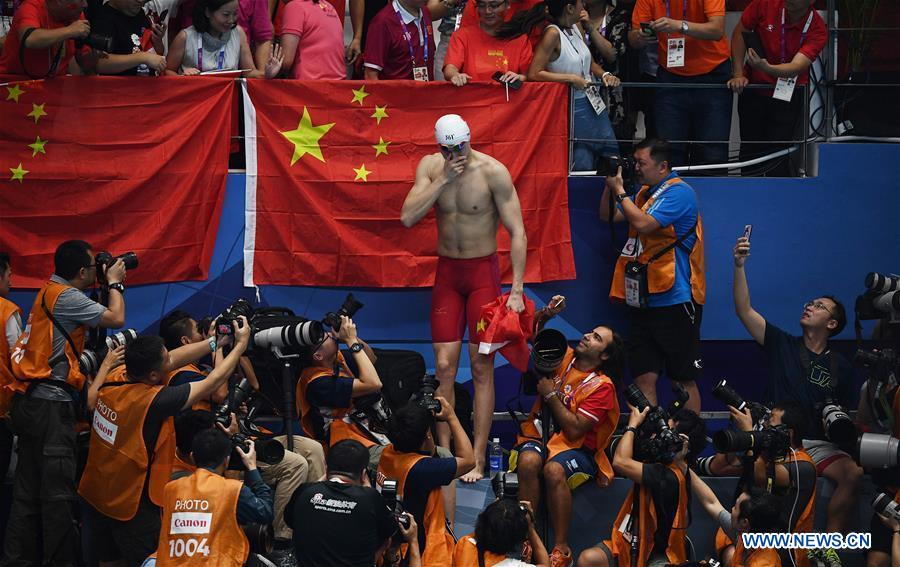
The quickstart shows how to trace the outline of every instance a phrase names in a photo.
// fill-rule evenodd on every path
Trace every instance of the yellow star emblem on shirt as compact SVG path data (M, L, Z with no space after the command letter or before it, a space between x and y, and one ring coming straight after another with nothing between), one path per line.
M19 97L26 92L21 89L20 85L16 82L12 87L6 86L8 93L6 100L14 100L17 104L19 101Z
M476 332L482 332L486 330L487 322L482 318L477 322L476 327Z
M10 179L14 181L15 180L19 180L21 184L25 175L30 171L23 169L21 161L16 168L9 168L12 174Z
M356 174L354 181L362 180L367 183L367 176L373 172L368 170L367 170L364 163L358 168L352 168Z
M358 102L361 107L363 105L363 101L367 96L371 95L365 91L365 84L359 89L351 89L353 94L353 98L350 104Z
M379 137L379 143L371 146L376 150L376 158L382 154L389 155L388 147L391 142L384 141L382 137Z
M381 119L389 117L386 111L387 106L380 106L376 105L376 111L370 116L375 119L380 126Z
M28 147L32 149L33 151L32 157L35 157L38 153L47 154L44 147L48 140L41 140L40 136L37 136L35 142L31 144L28 144Z
M281 131L280 133L295 146L291 161L292 166L304 155L309 154L320 161L325 162L321 149L319 145L319 141L336 123L323 124L316 126L313 125L308 109L304 106L303 113L298 126L295 130L287 131Z
M33 103L32 106L32 111L26 116L33 117L36 125L40 118L47 115L47 113L44 109L45 104L38 105Z

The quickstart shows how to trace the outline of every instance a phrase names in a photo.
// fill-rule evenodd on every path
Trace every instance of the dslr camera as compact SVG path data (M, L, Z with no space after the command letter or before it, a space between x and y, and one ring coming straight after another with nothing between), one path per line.
M348 293L343 303L337 312L327 312L321 323L328 326L336 332L340 331L341 321L341 316L352 318L364 305L355 298L352 293Z
M603 156L601 155L596 157L596 172L597 176L610 177L616 176L618 167L622 167L622 178L626 185L630 184L634 178L636 163L632 156Z
M883 516L900 521L900 504L894 500L894 497L887 493L883 492L877 494L873 501L873 507L875 511Z
M213 322L217 334L221 336L233 335L234 329L233 325L236 321L240 325L240 316L246 317L251 327L251 345L263 349L297 349L318 346L325 339L325 331L321 322L308 320L302 317L293 316L292 312L276 308L270 309L254 310L246 299L241 298L226 308ZM277 313L291 313L286 316Z
M714 433L712 437L714 447L717 453L730 453L743 452L751 449L758 453L763 455L766 460L775 462L784 460L790 450L790 434L786 425L781 424L776 426L766 426L761 429L748 432L729 430L721 430Z
M634 447L636 459L646 463L658 463L669 464L674 458L675 454L682 449L684 442L683 438L669 427L668 420L682 408L689 398L688 392L679 384L673 383L674 400L667 409L651 405L641 390L634 384L630 384L626 389L625 395L628 402L640 412L649 407L651 410L637 431Z
M434 374L426 374L423 378L421 387L416 395L417 404L429 410L434 414L441 412L441 405L439 401L435 399L435 394L439 384Z
M119 259L123 260L126 270L132 270L137 268L139 264L138 256L135 252L131 251L125 253L118 256L114 256L108 251L98 251L95 256L95 263L97 267L97 278L99 283L105 284L105 273L108 267L115 263ZM100 49L103 51L109 51L106 49Z
M755 428L760 428L765 426L771 416L771 409L764 405L756 402L747 402L723 379L716 384L712 391L713 396L727 406L731 406L742 412L745 409L749 409Z
M514 500L518 500L519 484L517 473L511 472L503 472L495 475L491 480L492 490L496 498L509 498Z
M400 527L408 530L411 524L410 518L398 496L397 480L391 479L385 479L381 487L381 494L386 506L391 512L397 525L397 531L394 535L393 542L399 544L402 540L402 536L399 531Z
M104 342L92 350L88 349L83 350L78 359L79 368L82 373L87 376L93 376L97 374L100 365L106 356L109 350L113 350L119 346L128 345L137 338L138 334L134 329L125 329L112 335L106 337ZM52 367L54 363L51 359L50 363Z
M95 50L110 53L113 48L112 36L92 32L84 38L76 39L75 44L76 48L80 49L85 46L87 46Z
M239 409L241 405L250 403L254 396L254 392L247 379L243 378L230 388L226 403L219 407L215 413L215 421L227 429L231 422L231 414L238 415L239 432L233 435L231 439L234 448L239 447L246 453L249 449L248 441L252 438L255 443L258 461L269 464L278 464L284 459L285 448L276 440L270 438L258 437L264 434L253 422L258 406L254 406L246 416L240 416ZM243 470L243 461L234 449L231 456L229 468L233 470Z

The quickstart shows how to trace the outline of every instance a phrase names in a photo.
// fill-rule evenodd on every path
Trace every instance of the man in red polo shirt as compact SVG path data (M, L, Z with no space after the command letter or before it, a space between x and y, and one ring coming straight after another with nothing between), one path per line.
M39 78L81 71L80 66L69 70L69 65L74 55L79 59L91 51L86 48L80 50L75 48L75 40L87 37L90 32L90 25L81 12L85 7L85 0L24 0L16 12L0 58L0 74L25 75L35 78ZM24 47L24 58L19 55L23 47L23 37L28 34Z
M364 56L365 80L410 79L422 81L434 80L434 67L435 41L430 15L425 5L427 0L391 0L373 19L368 28Z
M808 69L827 43L827 26L808 0L753 0L744 11L732 35L732 59L735 63L732 77L727 83L730 89L740 94L739 103L741 142L797 139L798 129L807 119L802 113L805 88L795 93L795 85L808 85ZM741 144L741 160L785 148L784 144ZM765 53L758 53L744 43L743 31L757 34ZM787 176L791 174L790 161L786 159L768 174L773 176ZM774 89L741 91L749 83L774 85ZM747 65L740 65L747 56Z

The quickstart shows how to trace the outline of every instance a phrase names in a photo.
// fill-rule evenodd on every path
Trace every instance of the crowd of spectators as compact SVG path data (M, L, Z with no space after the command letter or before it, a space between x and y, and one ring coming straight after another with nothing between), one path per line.
M631 141L636 133L638 112L643 111L645 133L678 142L672 147L675 163L721 163L727 160L732 111L732 91L738 94L743 159L784 147L774 141L796 140L799 135L805 90L794 97L795 86L808 84L809 67L826 44L827 27L808 0L753 0L744 10L730 40L725 35L725 0L641 0L612 2L608 0L345 0L107 0L3 0L0 24L0 74L36 77L84 73L115 75L189 75L213 73L257 78L446 80L461 88L471 81L555 81L570 85L574 91L573 136L576 140L571 166L576 170L593 170L598 156L619 154L618 140ZM658 88L622 88L620 81L660 83ZM782 176L790 172L786 163L771 172ZM349 42L345 45L345 12L347 16Z

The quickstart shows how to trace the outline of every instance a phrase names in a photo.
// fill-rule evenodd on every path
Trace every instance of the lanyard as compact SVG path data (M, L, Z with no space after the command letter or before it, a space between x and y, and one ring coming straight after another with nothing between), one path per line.
M687 15L686 13L687 9L687 0L683 0L683 4L682 19L686 21ZM670 0L665 0L666 8L666 16L671 19Z
M412 41L412 37L398 9L394 11L397 16L404 36L407 42L413 67L416 67L416 62L413 44ZM421 31L424 37L423 39L424 57L424 65L427 66L429 54L429 43L428 28L425 24L423 15L417 22L417 26Z
M225 53L225 49L226 45L223 45L219 51L217 55L217 70L223 70L224 64ZM202 36L200 39L200 44L198 48L198 67L201 72L204 72L203 65L203 55Z
M597 372L592 372L582 380L576 388L572 392L569 396L570 399L574 399L575 395L588 384L597 376ZM563 378L560 385L564 386L566 382L566 378L568 374L573 367L575 362L575 358L574 357L561 377Z
M786 28L785 17L786 11L783 6L781 14L781 63L783 64L787 62L786 57ZM811 9L806 22L802 30L798 50L802 46L813 19L814 15L814 11Z

